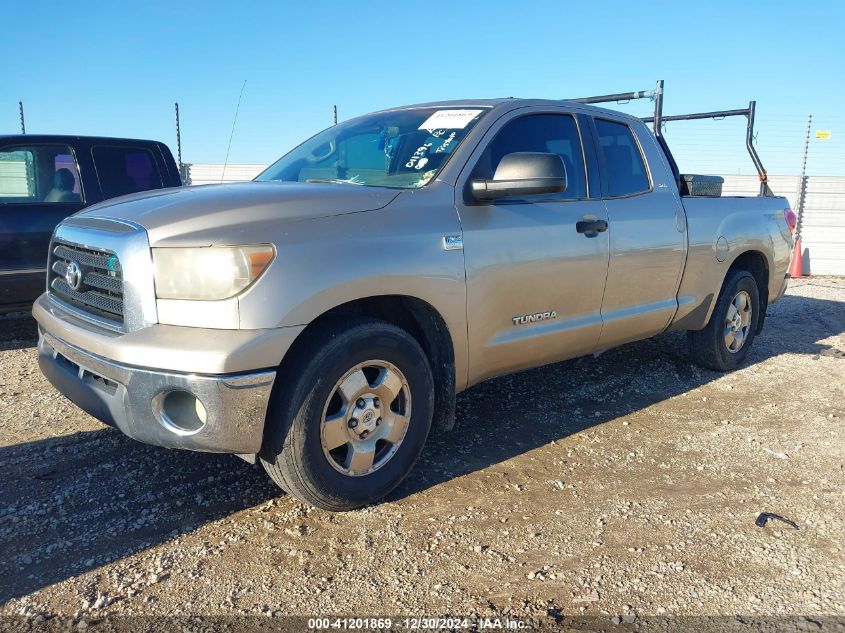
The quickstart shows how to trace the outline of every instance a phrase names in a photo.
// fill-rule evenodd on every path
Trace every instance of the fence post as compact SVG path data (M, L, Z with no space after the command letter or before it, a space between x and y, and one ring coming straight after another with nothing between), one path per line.
M182 167L181 137L180 124L180 119L179 106L178 102L174 102L175 110L176 137L177 149L177 161L178 167L181 173Z
M797 222L796 226L795 239L799 240L801 236L806 195L807 183L806 169L808 157L808 152L812 123L812 114L809 114L807 124L801 173L799 185L799 193L797 209Z

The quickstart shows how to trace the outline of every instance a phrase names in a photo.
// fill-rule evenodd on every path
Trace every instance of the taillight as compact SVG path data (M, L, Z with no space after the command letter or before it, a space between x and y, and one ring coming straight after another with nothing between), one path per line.
M784 210L784 218L790 230L790 231L794 232L796 228L797 224L797 217L793 211L789 208Z

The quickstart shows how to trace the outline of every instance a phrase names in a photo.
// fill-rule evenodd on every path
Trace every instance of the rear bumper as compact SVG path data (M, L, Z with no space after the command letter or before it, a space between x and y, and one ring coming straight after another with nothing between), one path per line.
M41 371L56 388L82 409L105 423L116 427L129 437L145 443L167 447L211 452L256 454L261 446L266 412L276 372L271 370L236 374L212 375L159 371L122 364L87 352L39 328L38 354ZM206 414L189 419L193 405L185 409L184 402L194 403L193 397L200 401ZM175 393L180 397L168 397Z

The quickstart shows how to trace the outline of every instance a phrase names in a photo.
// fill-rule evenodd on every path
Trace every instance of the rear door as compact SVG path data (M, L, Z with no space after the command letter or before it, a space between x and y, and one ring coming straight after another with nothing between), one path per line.
M644 124L630 125L624 121L594 117L592 130L596 139L596 147L602 174L602 191L607 214L610 255L607 278L601 310L603 325L598 348L603 349L656 334L666 328L677 308L677 292L686 255L686 224L683 208L664 158L654 138Z
M587 236L575 228L582 219L607 220L597 181L587 179L594 161L593 153L584 154L583 125L589 122L558 108L524 108L505 115L493 125L471 157L457 184L458 208L462 225L467 282L467 302L470 384L487 377L594 351L601 331L600 308L608 262L608 240L606 231ZM468 182L474 178L492 178L501 157L513 152L551 152L560 155L567 169L568 188L561 194L483 201L473 199Z
M21 304L34 300L44 289L45 269L50 239L55 226L66 217L85 207L85 197L76 156L72 148L62 143L30 144L18 143L0 147L0 282L0 305Z

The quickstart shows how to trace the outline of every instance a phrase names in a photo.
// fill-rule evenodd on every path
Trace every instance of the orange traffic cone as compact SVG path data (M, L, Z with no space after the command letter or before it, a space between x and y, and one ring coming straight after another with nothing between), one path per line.
M792 259L789 268L789 273L790 277L794 278L803 276L802 255L802 245L800 237L796 239L792 255Z

